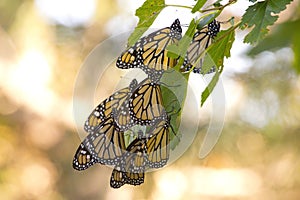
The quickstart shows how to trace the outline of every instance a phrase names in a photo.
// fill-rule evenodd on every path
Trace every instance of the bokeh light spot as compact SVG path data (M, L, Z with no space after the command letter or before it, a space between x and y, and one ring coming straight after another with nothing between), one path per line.
M42 16L44 16L55 23L71 27L84 25L90 21L93 16L95 12L96 5L96 1L94 0L84 0L86 1L78 0L50 0L52 1L46 0L35 0L35 3Z
M20 178L22 189L29 195L38 196L50 190L51 182L51 175L47 168L46 167L39 164L33 164L25 167Z

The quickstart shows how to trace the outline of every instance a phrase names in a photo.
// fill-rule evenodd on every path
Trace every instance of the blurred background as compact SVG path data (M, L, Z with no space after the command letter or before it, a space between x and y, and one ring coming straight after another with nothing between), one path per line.
M238 32L232 51L232 57L225 62L225 70L223 74L223 82L226 98L226 112L224 128L218 142L212 152L204 159L199 159L199 150L209 123L209 107L200 108L206 110L200 120L199 131L193 143L180 159L163 169L146 174L145 183L140 186L126 186L116 190L109 187L111 168L98 165L81 172L72 169L72 159L80 141L79 135L74 122L72 111L74 85L80 68L88 54L102 41L119 33L131 30L136 26L137 18L133 16L136 10L144 1L56 0L1 0L0 5L0 189L0 199L174 199L300 199L300 92L300 79L291 66L295 57L290 47L282 48L272 52L264 52L252 58L247 57L246 53L250 46L242 43L242 39L246 32ZM113 91L114 78L119 81L122 72L111 73L108 80L95 95L95 104L104 99ZM225 10L219 20L225 20L234 15L238 22L248 5L245 0L238 3ZM279 17L278 24L289 20L299 12L299 1L293 1ZM173 12L176 16L170 18L181 17L181 13L186 12L177 8L172 10L167 13L162 13L156 21L156 26L161 28L171 23L164 23L164 17ZM180 4L182 1L170 1L169 4ZM110 47L122 50L126 47L112 46ZM193 75L190 80L197 80L199 76ZM192 5L195 1L186 1Z

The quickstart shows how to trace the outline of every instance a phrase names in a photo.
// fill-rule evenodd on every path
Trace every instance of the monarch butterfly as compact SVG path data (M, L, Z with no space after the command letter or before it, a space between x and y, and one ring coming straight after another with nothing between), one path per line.
M163 72L164 71L175 66L177 63L177 59L167 57L167 52L166 47L171 44L177 43L181 39L182 35L181 36L182 31L179 19L176 19L169 28L167 27L151 33L148 35L139 39L133 46L129 48L118 57L116 64L118 68L126 69L133 68L140 68L148 75L150 79L154 81L159 80Z
M187 51L183 65L181 69L182 72L185 72L190 71L202 52L211 44L213 38L217 35L220 30L220 22L213 20L213 21L206 26L205 26L194 34L192 41ZM202 70L202 57L201 59L198 66L194 67L193 72L196 73L203 73ZM213 67L208 73L214 72L215 71L215 67Z
M151 82L151 79L144 79L139 85L135 78L131 83L129 87L121 89L112 95L97 106L89 117L85 124L85 130L89 132L89 134L81 145L82 149L77 152L74 158L74 168L86 169L87 168L96 162L111 165L117 163L118 156L122 156L122 151L126 149L124 141L124 131L135 124L146 125L152 125L156 119L164 118L164 111L162 105L162 98L160 86L159 84ZM89 157L92 161L88 162Z
M131 119L133 120L135 124L144 125L153 125L155 121L155 120L163 118L165 114L163 106L163 101L162 97L161 88L159 84L151 81L149 78L145 78L138 86L134 91L133 91L129 100L129 111Z
M92 156L85 146L84 143L81 143L78 148L75 154L73 161L73 168L77 170L84 170L88 168L96 163L96 159Z
M114 120L114 111L110 117L106 118L94 131L89 132L88 136L84 139L77 151L74 157L73 162L73 167L79 170L83 170L95 163L98 163L106 165L115 165L120 161L120 157L126 150L124 138L124 132L119 128Z
M124 185L125 184L135 185L139 185L143 183L144 181L144 174L146 167L146 142L145 138L138 137L130 143L131 144L127 147L127 151L122 157L122 159L120 163L116 165L112 173L110 182L110 186L113 188L118 188Z
M112 95L99 104L92 112L89 116L85 123L84 128L84 130L88 132L90 131L94 131L95 127L98 127L105 119L111 115L113 109L119 110L120 105L125 104L124 105L129 103L125 103L123 103L129 100L128 99L128 98L133 90L137 87L138 83L136 79L133 79L130 84L129 87L124 88L116 92ZM121 127L119 128L124 129L128 128L126 123L123 123Z
M124 154L123 159L118 165L116 165L112 173L110 183L111 187L115 188L119 188L125 184L136 185L141 185L144 181L144 173L147 169L152 168L160 168L164 166L167 162L169 158L169 153L170 149L169 144L170 141L169 132L170 121L169 118L165 120L158 120L155 126L152 127L146 135L148 137L139 137L134 140L127 148L127 152Z

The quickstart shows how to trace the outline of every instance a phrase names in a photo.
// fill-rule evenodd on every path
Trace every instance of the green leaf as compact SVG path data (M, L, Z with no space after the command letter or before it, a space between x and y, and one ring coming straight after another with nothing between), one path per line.
M214 67L216 66L214 61L207 53L206 55L205 53L204 57L203 61L204 60L201 67L202 68L202 72L203 74L207 74L208 72L209 71Z
M206 2L208 0L198 0L196 4L193 8L191 12L194 13L200 10Z
M248 55L253 56L254 56L264 51L272 51L276 50L280 48L291 46L292 42L293 42L293 38L298 37L300 30L300 20L295 20L297 21L283 23L276 26L270 35L269 35L248 52ZM296 45L296 42L292 43Z
M217 81L218 82L220 74L222 74L217 71L216 72L213 78L203 92L202 91L201 98L201 106L202 106L209 96L213 90L216 85Z
M212 12L203 16L203 17L199 22L197 25L197 29L200 30L206 25L213 21L215 18L219 16L221 12L219 11L216 11Z
M235 38L235 36L234 27L233 27L227 30L220 31L215 39L215 42L210 45L207 52L208 55L204 57L204 66L206 61L208 64L211 63L211 59L210 61L211 58L217 67L222 66L223 66L224 57L230 57L230 51Z
M275 51L281 48L287 47L291 47L294 52L294 62L293 66L295 70L299 75L300 73L300 62L299 58L300 52L300 40L299 36L300 28L300 19L291 22L287 22L277 25L271 34L269 35L256 46L249 51L247 55L254 56L264 51Z
M144 3L141 7L137 9L135 15L140 18L137 26L134 31L130 36L128 40L129 47L130 46L132 46L143 34L152 24L162 9L166 7L164 0L148 0L144 2Z
M219 11L215 11L213 12L203 16L203 18L196 20L192 19L186 32L185 33L185 34L179 42L178 44L173 44L168 46L167 48L168 52L168 56L174 58L178 58L180 55L180 58L177 64L174 68L177 72L183 63L184 58L186 54L186 52L190 44L195 32L195 29L201 29L200 26L204 26L211 22L216 17L221 13Z
M299 36L295 36L293 39L293 43L292 48L294 52L294 68L298 74L299 76L300 72L300 56L299 58L300 52L300 40Z
M245 37L244 42L253 44L263 39L268 32L267 26L272 25L273 25L276 20L278 19L278 15L276 15L286 8L286 5L290 3L292 0L267 0L259 2L258 2L248 8L242 18L242 22L240 26L243 30L246 27L254 27L249 34Z
M180 72L178 72L172 69L170 69L163 74L161 81L161 85L162 93L164 108L165 108L167 113L170 117L170 124L171 126L170 131L171 149L174 150L174 149L178 144L180 140L181 136L178 132L181 116L181 108L183 108L184 102L186 97L187 89L187 82Z
M124 133L124 138L125 146L128 147L131 142L138 137L138 134L140 131L144 133L145 136L146 132L146 128L145 126L135 125L125 132Z
M221 1L223 0L218 0L212 4L216 7L221 7L222 6Z
M170 118L170 146L173 151L180 141L182 135L178 132L181 121L181 112L182 112L181 108L183 108L186 97L187 90L188 84L187 82L180 72L178 72L172 69L168 69L170 70L165 71L160 81L162 97L163 99L163 106L166 112ZM148 126L148 127L137 125L132 127L126 132L124 138L125 138L125 142L126 148L137 136L139 131L141 131L145 134L149 132L152 127Z
M167 56L174 58L178 58L180 56L179 61L178 59L177 65L173 68L178 71L182 65L183 64L185 55L188 48L195 32L196 27L196 23L194 19L192 19L189 25L188 29L185 34L180 41L176 44L169 45L167 48L168 52Z
M184 57L194 35L196 27L196 24L194 19L192 19L187 30L185 34L180 41L176 44L169 45L167 48L168 52L168 56L174 58L178 58L179 56Z
M220 67L220 71L216 70L216 73L211 81L206 88L202 93L201 98L201 106L202 106L212 91L216 84L222 71L223 67L224 56L225 57L230 57L230 50L234 41L235 36L234 27L231 28L220 32L219 32L216 38L215 39L215 43L211 44L211 45L208 49L207 54L204 58L203 67L204 75L212 66L216 66L219 70Z

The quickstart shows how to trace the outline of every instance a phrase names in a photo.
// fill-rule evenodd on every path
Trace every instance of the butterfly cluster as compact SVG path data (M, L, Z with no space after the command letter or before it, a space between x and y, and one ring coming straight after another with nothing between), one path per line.
M177 63L177 59L171 58L167 56L168 51L167 46L178 43L182 36L182 31L180 22L177 18L171 26L155 31L146 36L139 39L136 43L121 54L117 59L116 66L121 69L140 68L146 73L148 77L139 83L136 79L132 80L128 87L118 90L98 105L89 116L84 125L84 129L88 134L78 147L73 160L73 168L77 170L84 170L97 163L101 164L114 166L110 181L110 186L117 189L125 184L135 185L139 185L144 182L145 172L152 168L160 168L166 165L169 159L170 145L170 130L172 130L170 123L170 115L165 111L160 81L162 74L167 70L174 67ZM215 20L195 33L192 41L189 47L181 70L183 73L192 70L196 73L202 73L201 66L192 68L202 51L206 49L219 31L220 27L220 23ZM131 131L131 128L137 125L147 127L145 133L141 131L134 133L135 137L127 146L125 142L125 134Z

